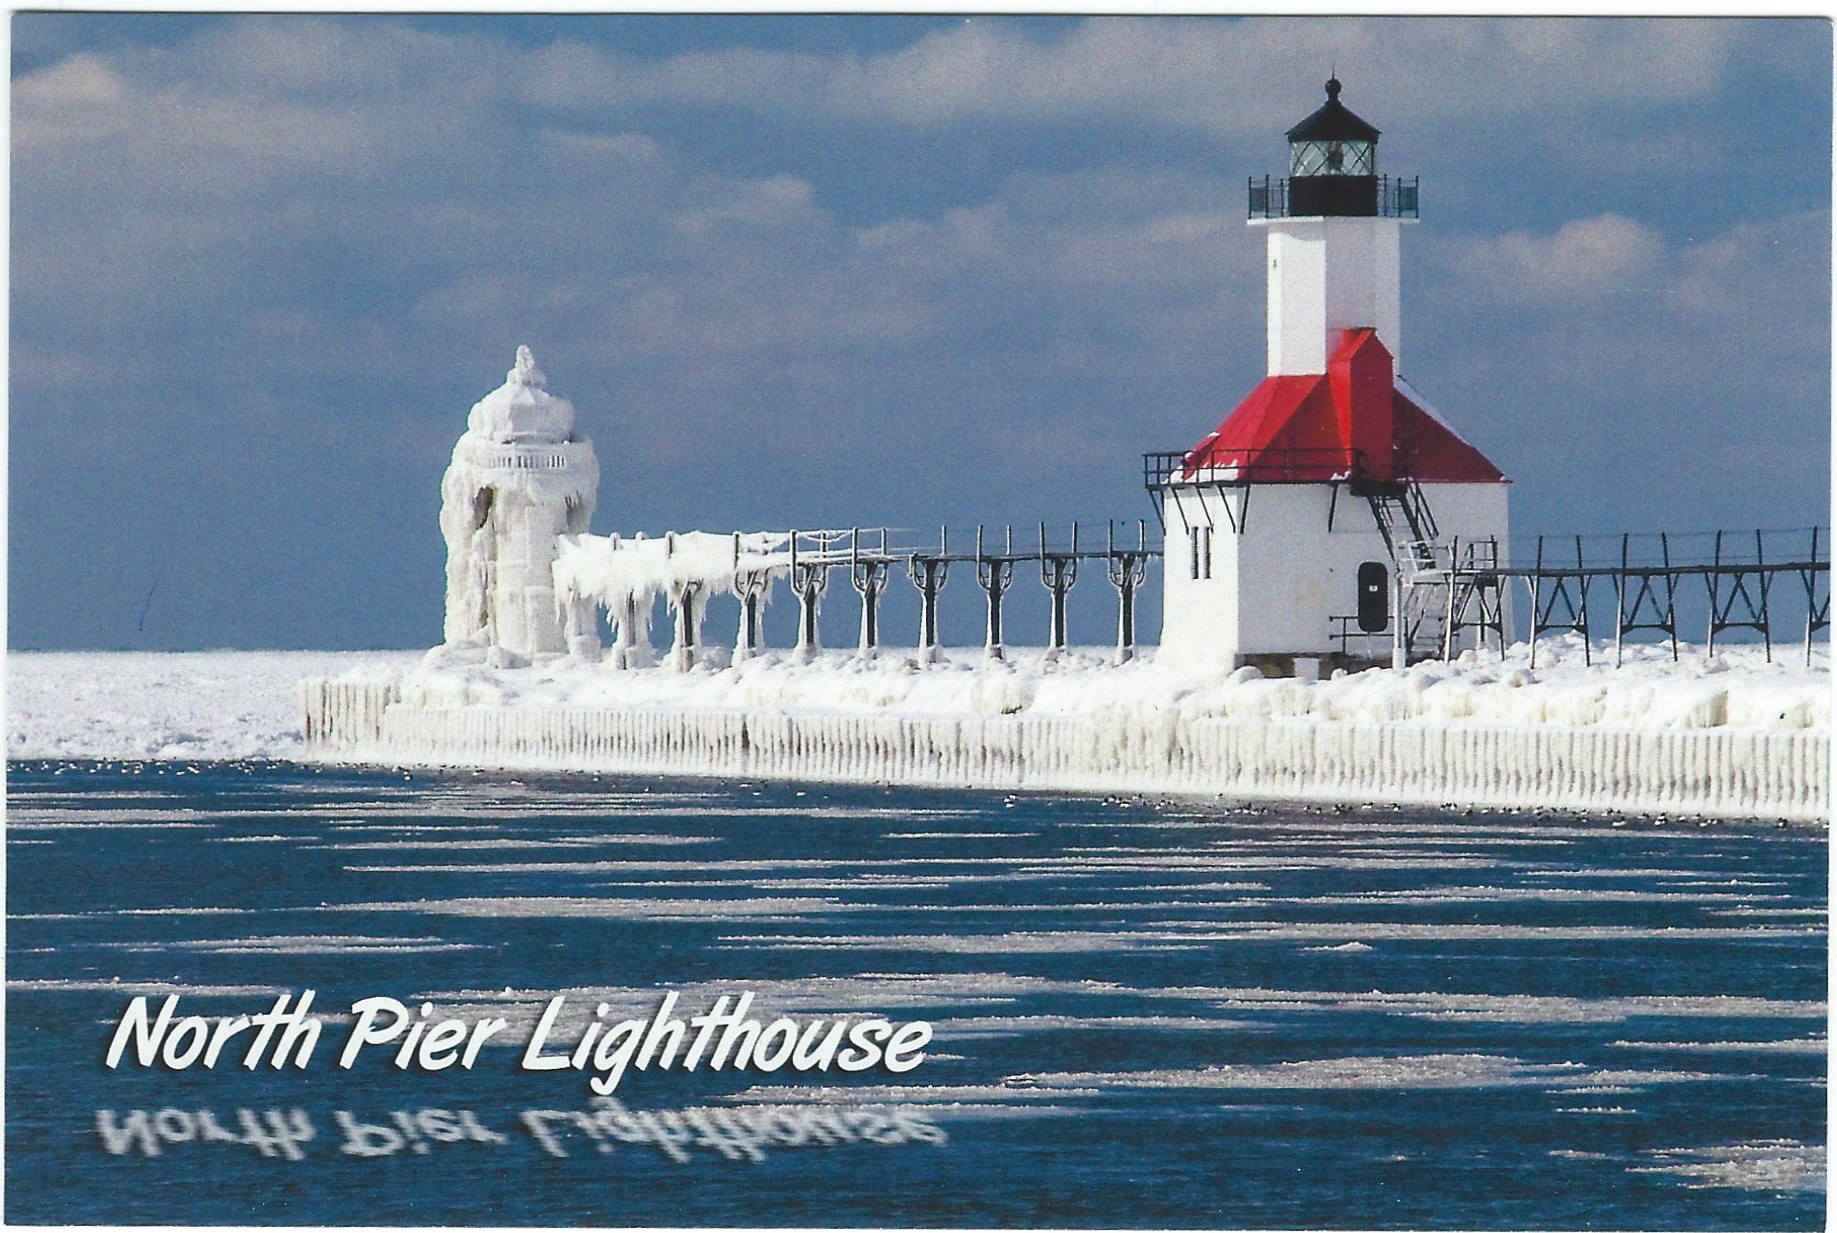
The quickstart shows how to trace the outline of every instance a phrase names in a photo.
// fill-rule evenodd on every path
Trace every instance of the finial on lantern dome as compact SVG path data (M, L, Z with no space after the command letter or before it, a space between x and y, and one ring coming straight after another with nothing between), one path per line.
M1342 88L1341 82L1337 78L1335 69L1324 87L1330 101L1337 101Z
M541 387L545 384L545 375L537 368L530 348L526 345L520 345L517 349L514 366L506 376L510 382L526 386Z

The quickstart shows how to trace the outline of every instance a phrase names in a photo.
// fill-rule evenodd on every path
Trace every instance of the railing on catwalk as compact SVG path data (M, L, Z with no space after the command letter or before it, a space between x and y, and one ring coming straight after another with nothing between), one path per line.
M920 534L888 527L806 530L733 536L732 567L719 586L671 585L646 598L627 598L606 613L617 632L609 662L613 667L640 666L652 657L631 648L648 639L649 607L660 595L669 608L673 644L664 661L682 669L716 661L739 664L767 650L765 611L776 581L787 580L796 603L795 637L790 649L796 662L813 662L823 648L823 608L833 581L845 578L855 597L854 651L864 661L877 657L888 644L883 610L903 576L917 608L915 651L918 663L940 663L944 653L942 609L948 582L959 581L954 594L967 593L963 580L973 580L980 595L983 655L992 661L1006 658L1010 645L1043 646L1047 660L1060 658L1070 646L1073 589L1090 574L1108 581L1114 633L1113 662L1125 663L1136 656L1139 601L1151 560L1162 555L1144 519L1103 523L1095 533L1085 524L950 528ZM1047 608L1042 640L1017 642L1011 588L1037 573ZM723 648L711 651L701 629L708 602L724 591L738 602L738 626L731 656Z
M1680 657L1680 641L1701 631L1704 654L1712 656L1735 635L1757 636L1770 662L1781 634L1799 643L1805 663L1811 663L1815 636L1829 627L1830 528L1815 526L1804 528L1686 533L1538 536L1503 545L1491 540L1434 544L1435 567L1418 571L1407 585L1433 594L1440 617L1433 632L1438 646L1408 646L1412 658L1426 653L1450 657L1464 629L1503 649L1509 632L1523 632L1534 667L1539 639L1552 632L1571 632L1580 636L1585 662L1592 662L1593 639L1611 637L1615 664L1621 664L1628 642L1642 634L1669 643L1673 659ZM1513 622L1508 611L1514 592L1528 601L1525 620Z

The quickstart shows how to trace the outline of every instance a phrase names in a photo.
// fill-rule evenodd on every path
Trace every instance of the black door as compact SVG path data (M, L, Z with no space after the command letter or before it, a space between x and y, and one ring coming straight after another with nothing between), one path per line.
M1358 601L1357 614L1359 630L1366 633L1377 633L1386 630L1389 622L1389 599L1388 570L1382 562L1369 561L1361 564L1358 570Z

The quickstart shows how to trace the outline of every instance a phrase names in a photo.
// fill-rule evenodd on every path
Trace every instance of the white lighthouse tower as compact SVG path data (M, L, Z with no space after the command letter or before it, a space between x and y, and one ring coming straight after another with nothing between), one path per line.
M483 645L493 666L521 666L538 656L568 653L592 659L600 648L595 615L588 601L571 602L559 610L552 573L559 535L586 532L596 500L599 470L591 442L576 431L572 404L549 393L528 347L520 347L505 383L474 405L442 482L441 528L448 548L445 643Z
M1377 174L1378 130L1341 104L1338 79L1327 82L1327 102L1289 131L1290 175L1249 183L1249 223L1267 232L1268 375L1214 431L1189 450L1148 455L1146 479L1166 522L1164 609L1160 662L1232 666L1249 663L1278 675L1390 661L1394 642L1442 642L1438 605L1422 603L1427 587L1458 553L1464 563L1503 563L1509 485L1502 473L1443 421L1401 376L1400 234L1418 216L1418 183ZM1396 640L1397 596L1406 596L1405 639Z

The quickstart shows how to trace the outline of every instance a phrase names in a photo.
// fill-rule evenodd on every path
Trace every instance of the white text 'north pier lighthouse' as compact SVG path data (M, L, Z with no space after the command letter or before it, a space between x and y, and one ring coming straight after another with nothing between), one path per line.
M1325 104L1289 131L1290 176L1249 183L1249 222L1267 231L1268 375L1221 424L1190 450L1148 455L1146 480L1167 522L1161 662L1233 666L1251 662L1267 671L1312 675L1323 663L1356 665L1390 658L1400 593L1408 633L1423 640L1439 640L1427 587L1397 585L1427 579L1457 551L1463 560L1502 558L1508 529L1507 482L1501 471L1451 428L1401 376L1400 233L1418 214L1418 182L1377 174L1378 131L1339 102L1341 84L1330 79Z

